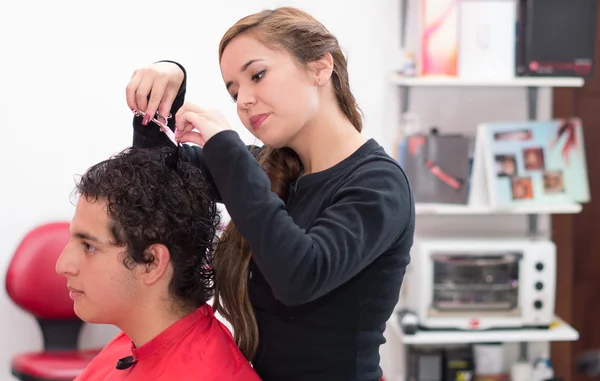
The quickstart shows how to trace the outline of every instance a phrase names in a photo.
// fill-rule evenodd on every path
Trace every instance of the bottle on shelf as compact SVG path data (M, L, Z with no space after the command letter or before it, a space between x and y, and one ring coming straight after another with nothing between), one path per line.
M417 71L415 53L408 51L403 51L400 64L400 67L397 73L405 77L413 77L417 75Z
M420 119L418 115L414 113L404 113L401 118L399 132L397 140L397 144L396 159L401 166L404 166L405 162L406 153L408 140L407 138L414 135L422 134L421 125Z
M534 361L533 366L532 377L532 381L545 381L554 379L555 376L549 354L545 350L544 353Z

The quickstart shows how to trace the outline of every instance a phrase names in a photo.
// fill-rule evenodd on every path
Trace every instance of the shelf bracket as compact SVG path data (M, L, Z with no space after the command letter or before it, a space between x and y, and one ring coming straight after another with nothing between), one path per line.
M404 85L400 85L399 88L400 88L401 104L401 118L402 118L404 114L408 112L410 107L410 86Z
M538 225L539 216L536 214L528 214L527 217L528 230L528 234L532 237L536 237L539 233L539 223Z
M520 361L527 362L528 360L528 343L526 342L519 342L519 353L518 360Z
M527 89L527 108L528 120L532 121L537 120L538 116L537 117L538 107L538 87L533 86L529 86Z
M401 0L400 3L400 13L401 11L400 18L400 30L401 34L400 39L401 49L405 49L406 45L406 41L408 14L407 15L408 9L408 1L410 0Z
M538 86L527 86L527 116L528 120L533 121L537 120L538 116ZM536 213L527 215L528 231L528 236L534 237L539 234L539 225L538 223L539 217Z

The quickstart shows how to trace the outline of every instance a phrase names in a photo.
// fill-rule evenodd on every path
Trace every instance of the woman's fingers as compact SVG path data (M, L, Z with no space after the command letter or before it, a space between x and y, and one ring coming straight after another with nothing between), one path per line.
M141 69L136 72L126 88L127 105L133 110L143 111L146 115L146 122L153 117L158 110L161 116L168 116L176 96L177 96L177 89L169 89L169 77L148 69Z
M136 92L136 100L137 110L141 111L146 112L148 104L148 96L152 89L154 81L154 77L146 75L142 79L140 83ZM152 117L155 115L151 114L146 117Z
M182 142L191 142L202 146L213 136L223 130L229 129L229 125L221 114L214 110L209 110L189 103L183 105L176 115L176 126L175 133L176 139Z
M198 145L202 147L205 145L206 141L202 135L198 132L194 131L184 133L179 140L182 143L193 143Z
M189 112L194 113L203 114L205 113L205 109L201 108L201 107L191 103L185 103L177 112L175 116L176 123L179 123L177 122L180 118L180 116L184 114Z
M146 108L142 108L139 110L145 110L146 115L153 117L156 113L163 99L167 89L168 83L168 78L165 76L156 76L148 80L152 80L151 81L149 94L146 95L147 100L149 95L149 99ZM168 116L168 112L167 114L160 114L163 116ZM143 81L141 85L145 85L145 81ZM170 104L169 107L170 110Z
M204 118L198 112L192 111L188 109L177 113L176 122L176 128L175 132L176 138L182 142L186 142L182 138L189 133L195 130L201 135L203 135L203 130L205 126L206 122ZM186 106L184 105L182 108ZM199 143L193 142L197 144Z
M184 110L184 112L178 112L176 118L176 130L181 134L191 131L195 129L202 131L203 119L198 112L188 110Z
M126 88L126 98L128 106L131 110L139 110L137 106L136 97L136 93L142 79L143 75L140 71L135 71L131 79Z
M178 89L172 87L168 87L164 93L162 100L158 108L158 111L161 116L168 117L170 113L171 108L174 102L178 92Z
M142 124L147 124L151 118L155 116L157 112L162 116L167 117L174 102L183 78L183 74L178 66L172 64L166 65L154 64L153 66L136 70L126 88L126 95L127 103L130 109L144 112L146 116Z

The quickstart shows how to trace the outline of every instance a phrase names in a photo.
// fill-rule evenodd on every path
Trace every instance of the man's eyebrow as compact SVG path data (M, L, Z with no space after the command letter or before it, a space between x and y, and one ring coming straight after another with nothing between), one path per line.
M83 232L75 232L73 235L74 237L85 240L94 242L99 244L101 245L108 246L111 244L108 242L106 242L90 234Z

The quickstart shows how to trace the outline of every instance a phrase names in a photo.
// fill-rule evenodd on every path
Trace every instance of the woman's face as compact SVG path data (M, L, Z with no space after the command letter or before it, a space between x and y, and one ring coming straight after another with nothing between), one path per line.
M513 193L515 198L524 198L526 194L526 191L523 185L519 183L517 183L513 185Z
M234 38L224 50L221 60L221 71L228 91L236 103L239 117L243 124L251 133L265 144L273 148L286 147L298 133L316 114L319 106L319 96L315 82L315 77L310 75L309 71L297 64L291 55L285 51L270 49L250 35L241 35Z
M533 151L528 151L525 158L526 164L529 166L534 167L538 165L538 158L535 152Z
M509 175L514 175L516 171L516 169L515 162L511 160L504 160L503 163L503 172Z

